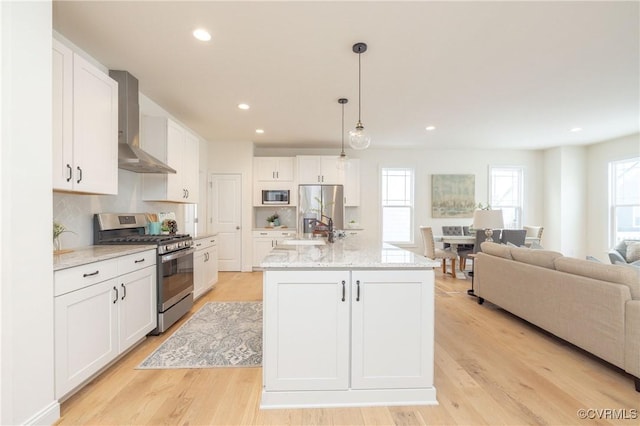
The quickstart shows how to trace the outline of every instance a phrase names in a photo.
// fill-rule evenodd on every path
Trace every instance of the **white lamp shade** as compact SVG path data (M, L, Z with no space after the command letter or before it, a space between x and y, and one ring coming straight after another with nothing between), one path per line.
M501 229L504 227L503 214L501 210L475 210L473 217L473 228L478 229Z

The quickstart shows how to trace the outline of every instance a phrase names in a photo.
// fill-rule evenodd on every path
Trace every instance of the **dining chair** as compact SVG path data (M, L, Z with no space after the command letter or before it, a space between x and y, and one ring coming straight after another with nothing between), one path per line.
M510 243L519 247L523 246L525 242L526 236L527 231L523 229L503 229L501 235L501 240L502 244Z
M455 278L456 268L456 261L457 255L453 251L440 249L435 247L435 241L433 235L433 231L431 227L424 226L420 226L420 229L424 245L424 256L434 260L438 259L442 260L442 270L443 274L446 274L446 260L451 259L451 275Z
M538 239L537 243L539 244L541 242L542 232L543 234L544 227L540 226L523 226L523 229L526 230L526 237L524 238L536 238ZM524 242L527 247L531 246L531 243L528 243Z
M459 236L463 235L461 226L442 226L442 235L445 236ZM450 247L450 243L443 243L443 247L446 249Z

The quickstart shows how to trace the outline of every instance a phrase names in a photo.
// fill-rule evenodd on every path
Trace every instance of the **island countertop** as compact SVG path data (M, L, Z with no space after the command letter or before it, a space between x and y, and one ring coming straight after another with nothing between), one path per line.
M377 242L357 237L340 239L335 242L322 245L280 245L275 248L263 260L260 265L263 269L304 269L313 268L336 269L430 269L442 266L439 261L432 260L410 251L385 243Z

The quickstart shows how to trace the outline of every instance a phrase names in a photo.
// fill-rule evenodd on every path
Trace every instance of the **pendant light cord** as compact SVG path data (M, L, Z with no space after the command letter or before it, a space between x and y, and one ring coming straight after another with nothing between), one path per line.
M361 122L361 53L358 53L359 66L358 71L358 78L359 82L358 93L358 104L359 102L358 109L358 122Z
M342 121L341 126L342 124L341 131L341 155L344 155L344 103L342 103Z

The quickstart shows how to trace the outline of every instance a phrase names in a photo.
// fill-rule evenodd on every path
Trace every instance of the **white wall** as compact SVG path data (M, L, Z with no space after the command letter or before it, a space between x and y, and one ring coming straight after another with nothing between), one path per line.
M51 50L52 15L50 2L4 2L0 3L1 70L0 75L1 112L0 177L0 220L3 225L0 240L0 424L52 424L59 416L59 406L54 396L53 351L53 289L51 227L52 212L50 199L52 180L51 162L52 150L51 108L52 102L51 77L52 73Z
M241 226L242 238L242 271L252 271L252 196L253 174L253 159L254 151L252 142L235 142L231 143L219 142L210 142L208 145L208 158L207 165L209 174L240 174L242 183L242 222ZM208 225L207 230L210 232L215 230Z
M609 211L609 175L608 168L609 162L627 159L636 157L640 157L640 134L632 135L592 145L587 148L587 162L588 174L586 179L587 183L587 228L589 237L587 241L587 253L608 262L607 252L614 242L610 240Z

